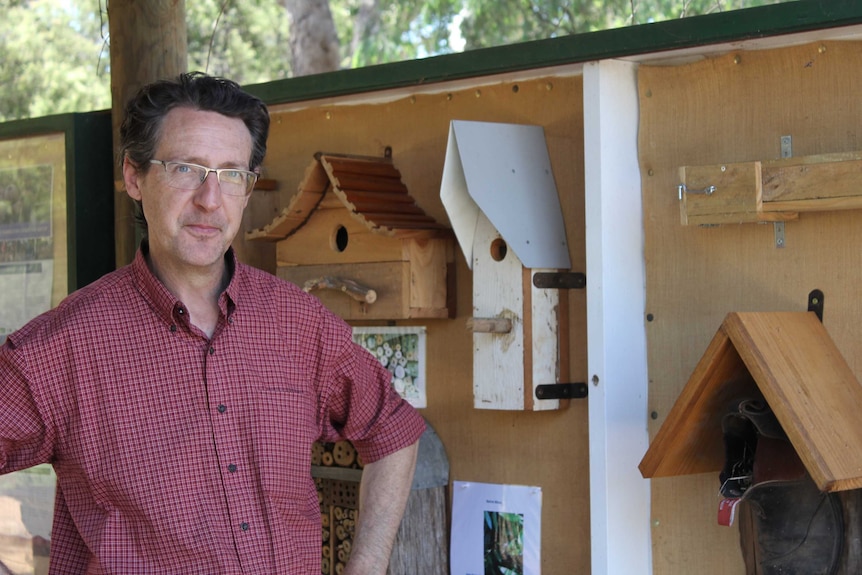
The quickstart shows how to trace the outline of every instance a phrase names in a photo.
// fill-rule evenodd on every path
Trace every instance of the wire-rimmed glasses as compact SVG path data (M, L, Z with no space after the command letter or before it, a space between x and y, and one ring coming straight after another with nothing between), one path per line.
M258 178L258 174L251 171L235 168L223 168L217 169L191 163L171 161L166 161L151 159L150 163L164 166L168 185L176 189L192 191L198 189L204 182L211 171L215 173L220 186L221 192L228 195L244 197L250 194Z

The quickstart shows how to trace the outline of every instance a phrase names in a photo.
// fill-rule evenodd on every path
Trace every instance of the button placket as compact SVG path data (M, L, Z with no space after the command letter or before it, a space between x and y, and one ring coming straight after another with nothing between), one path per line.
M242 426L238 419L244 411L242 397L237 396L238 391L226 374L225 363L233 361L232 329L218 329L211 339L202 346L209 398L209 413L213 426L214 439L217 456L217 472L221 475L228 515L232 518L234 540L240 550L241 562L253 564L255 560L250 557L257 551L261 534L251 527L259 520L260 514L254 491L254 485L249 473L241 466L246 459L245 445L240 438ZM222 328L230 324L230 317L223 319Z

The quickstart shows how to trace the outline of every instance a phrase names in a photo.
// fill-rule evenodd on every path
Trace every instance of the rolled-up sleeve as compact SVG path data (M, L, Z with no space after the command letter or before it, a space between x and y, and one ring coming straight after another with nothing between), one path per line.
M51 434L29 380L25 354L16 348L12 340L8 339L0 348L0 473L8 473L50 461L52 450Z
M325 389L325 409L323 441L349 440L356 448L364 463L371 463L418 441L425 428L424 420L417 410L401 397L391 384L391 374L366 350L352 341L351 327L335 322L330 327L327 346L333 353L331 367Z

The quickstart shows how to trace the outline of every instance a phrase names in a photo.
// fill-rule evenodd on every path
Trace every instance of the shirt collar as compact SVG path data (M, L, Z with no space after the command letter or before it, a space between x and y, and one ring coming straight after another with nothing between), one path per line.
M173 295L152 272L146 260L149 249L148 241L144 238L131 265L132 273L139 291L157 315L168 325L175 325L178 321L184 324L188 324L188 311L183 302ZM238 265L234 250L231 246L224 256L230 279L226 288L220 296L218 304L221 312L225 317L230 318L236 306L237 296L239 289L238 269L242 269Z

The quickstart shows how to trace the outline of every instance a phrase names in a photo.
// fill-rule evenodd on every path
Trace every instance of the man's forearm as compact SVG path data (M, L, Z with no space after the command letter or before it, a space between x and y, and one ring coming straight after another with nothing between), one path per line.
M412 445L365 466L360 487L359 501L360 505L359 518L350 558L343 575L384 575L387 569L394 542L411 488L418 448L418 441Z

